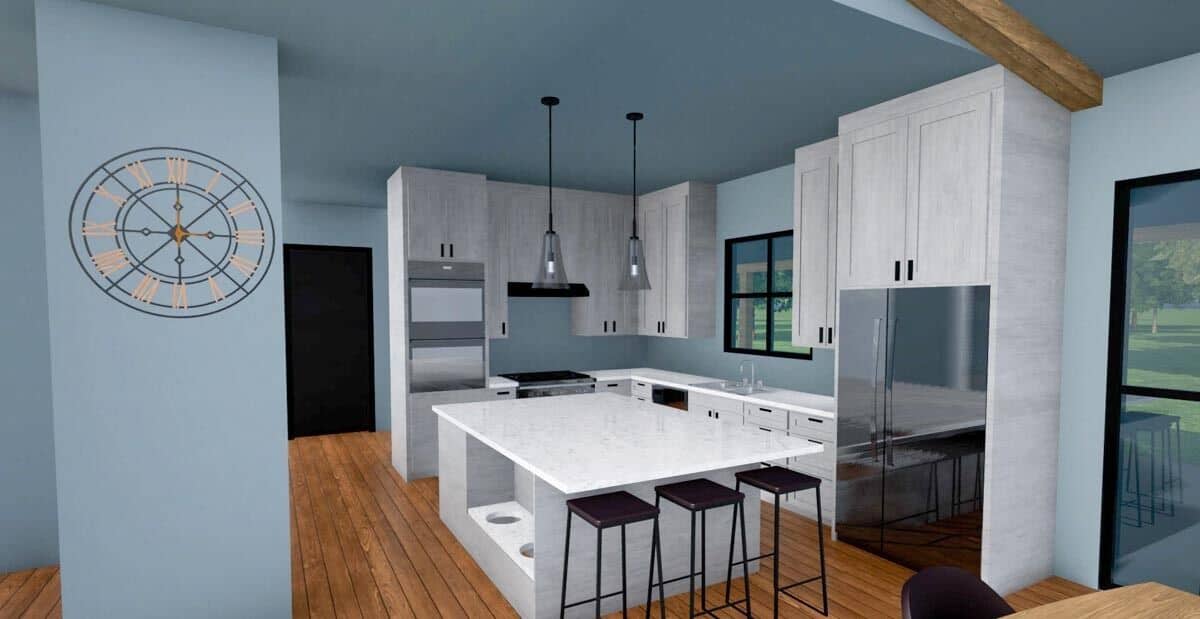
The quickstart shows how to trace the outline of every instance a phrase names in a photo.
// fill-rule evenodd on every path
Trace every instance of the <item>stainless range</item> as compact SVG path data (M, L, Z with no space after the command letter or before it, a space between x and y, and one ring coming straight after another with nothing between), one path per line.
M595 393L595 379L588 375L572 371L547 371L545 372L527 372L500 374L501 377L518 382L517 397L522 398Z

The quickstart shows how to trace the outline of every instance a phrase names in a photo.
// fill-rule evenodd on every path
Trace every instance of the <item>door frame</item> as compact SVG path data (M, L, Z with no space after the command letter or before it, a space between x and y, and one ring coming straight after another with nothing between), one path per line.
M1200 393L1170 389L1124 385L1122 381L1124 366L1127 283L1127 267L1129 252L1130 197L1133 189L1161 185L1200 180L1200 169L1189 170L1122 180L1115 182L1113 237L1109 312L1108 351L1101 507L1101 521L1098 583L1103 590L1123 586L1112 581L1111 575L1115 560L1115 527L1119 522L1116 512L1119 492L1109 492L1116 485L1119 468L1121 396L1132 395L1200 402Z
M291 282L288 276L289 268L289 250L294 249L312 251L323 251L366 254L368 268L366 285L367 299L368 337L370 341L368 352L369 373L368 377L371 396L369 400L369 432L375 432L377 428L376 409L377 386L375 378L376 364L375 354L374 303L374 271L373 252L371 247L322 244L290 243L284 242L283 247L283 266L285 353L285 383L287 414L287 433L289 441L295 437L292 430L293 401L290 386L293 382L291 360L292 345L289 316L291 312Z

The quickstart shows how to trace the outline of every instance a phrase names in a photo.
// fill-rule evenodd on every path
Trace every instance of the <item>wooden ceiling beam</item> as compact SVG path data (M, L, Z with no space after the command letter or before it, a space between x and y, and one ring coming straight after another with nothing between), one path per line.
M1103 80L1101 76L1053 40L1031 22L1002 0L907 0L913 5L1071 111L1076 111L1102 105Z

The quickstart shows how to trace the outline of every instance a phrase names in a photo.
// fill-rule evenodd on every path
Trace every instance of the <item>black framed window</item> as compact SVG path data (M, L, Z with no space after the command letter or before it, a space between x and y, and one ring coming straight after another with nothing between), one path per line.
M1200 370L1200 170L1121 181L1116 185L1105 446L1100 583L1105 588L1154 580L1187 591L1200 592L1200 567L1193 550L1200 547Z
M730 239L725 241L724 351L731 352L801 359L812 359L812 348L792 346L792 304L793 234L791 230Z

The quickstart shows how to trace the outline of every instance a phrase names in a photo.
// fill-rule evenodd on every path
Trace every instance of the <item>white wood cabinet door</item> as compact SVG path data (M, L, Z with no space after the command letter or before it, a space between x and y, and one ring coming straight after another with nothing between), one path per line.
M687 338L689 292L688 288L689 236L688 195L682 194L669 196L663 207L665 223L664 263L665 267L663 293L663 336Z
M639 236L642 238L645 256L645 267L651 289L639 292L639 335L661 336L660 329L664 317L663 296L667 286L665 274L666 247L665 214L664 204L657 199L644 199L639 205Z
M794 222L795 254L799 260L793 266L792 341L793 346L833 348L833 328L836 314L837 182L837 139L832 139L796 150L794 172Z
M612 241L610 245L612 250L605 258L613 274L612 282L614 293L612 309L616 335L634 335L638 333L638 291L620 291L619 286L623 273L623 268L627 260L628 240L632 231L633 209L632 198L623 196L613 202L609 213L610 237Z
M452 174L445 177L440 185L441 200L445 214L445 239L448 244L447 258L477 262L483 262L488 260L490 248L488 241L489 219L487 213L487 191L486 178L480 175Z
M509 282L532 282L537 274L543 235L547 227L546 198L546 188L520 185L505 185L508 214L509 248Z
M509 217L508 201L501 199L504 192L496 192L490 183L488 189L488 208L489 228L488 232L489 252L486 275L487 313L486 317L487 329L487 337L495 339L508 338L508 306L507 283L509 279L509 230L507 222Z
M838 237L838 284L839 288L894 286L899 280L900 266L905 256L907 129L907 121L904 117L883 122L839 136Z
M908 283L945 285L983 283L987 278L989 196L989 155L991 148L991 94L986 92L914 113L908 120L907 223L907 250L903 279Z
M442 193L442 188L436 172L407 168L402 171L403 194L405 206L405 230L409 260L439 260L447 257L446 220L445 202Z

